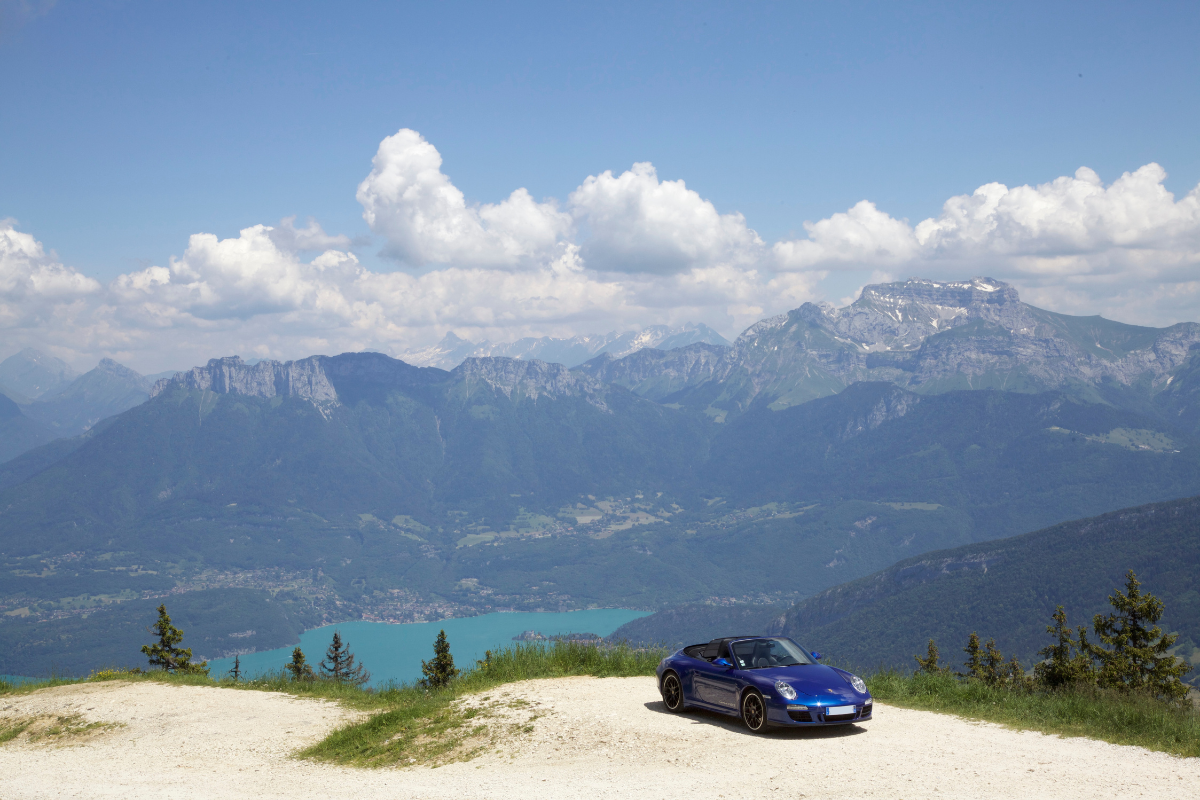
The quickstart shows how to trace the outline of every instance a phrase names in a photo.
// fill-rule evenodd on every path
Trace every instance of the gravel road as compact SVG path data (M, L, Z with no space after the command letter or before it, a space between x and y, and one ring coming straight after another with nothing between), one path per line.
M1082 739L1065 739L877 704L874 720L861 726L752 735L733 720L697 711L678 716L665 712L651 678L567 678L514 683L490 694L528 702L520 711L536 717L532 733L506 735L495 750L475 760L441 766L357 770L302 762L288 756L355 716L331 703L270 693L143 683L108 682L61 687L0 699L0 718L77 714L87 720L121 725L59 745L16 740L0 746L0 797L9 800L32 798L251 798L255 800L318 798L623 798L999 798L1200 797L1200 761Z

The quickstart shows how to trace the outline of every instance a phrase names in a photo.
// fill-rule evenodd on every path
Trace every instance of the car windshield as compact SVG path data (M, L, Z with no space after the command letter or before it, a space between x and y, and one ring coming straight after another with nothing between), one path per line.
M812 664L816 663L807 652L788 638L764 638L760 639L743 640L732 643L732 650L738 669L758 669Z

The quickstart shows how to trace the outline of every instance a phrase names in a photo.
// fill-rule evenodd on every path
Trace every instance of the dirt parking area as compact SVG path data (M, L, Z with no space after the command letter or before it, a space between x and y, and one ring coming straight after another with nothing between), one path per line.
M351 769L300 761L290 755L357 716L327 702L264 692L117 682L76 685L0 699L0 718L9 719L72 720L73 728L58 735L24 736L0 746L0 796L6 800L33 798L251 798L255 800L315 798L662 798L985 798L1200 797L1200 761L1082 739L1064 739L931 713L878 706L873 721L862 725L753 735L732 719L702 712L671 715L662 707L652 678L564 678L516 683L488 693L527 714L528 724L510 725L486 755L439 767Z

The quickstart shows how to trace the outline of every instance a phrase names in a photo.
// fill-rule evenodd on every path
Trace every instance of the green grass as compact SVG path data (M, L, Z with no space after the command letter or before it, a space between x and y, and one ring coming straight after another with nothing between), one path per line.
M32 724L32 720L28 719L0 719L0 744L13 740L22 733Z
M1091 690L1052 692L1014 690L991 688L981 683L960 681L951 676L906 675L893 671L882 671L866 678L870 691L878 701L897 706L932 711L1003 724L1010 727L1047 733L1091 738L1124 745L1133 745L1187 757L1200 757L1200 714L1195 709L1170 706L1151 697Z

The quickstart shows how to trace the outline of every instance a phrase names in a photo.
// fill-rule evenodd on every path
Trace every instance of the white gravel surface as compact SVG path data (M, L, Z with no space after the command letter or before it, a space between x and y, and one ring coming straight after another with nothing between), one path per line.
M535 731L502 740L498 750L471 761L430 768L346 769L295 760L289 754L356 716L330 703L270 693L144 683L109 682L62 687L0 699L0 717L73 714L119 726L72 743L48 744L16 740L0 746L0 799L35 798L251 798L255 800L317 798L689 798L877 797L882 798L1200 798L1200 761L1082 739L1065 739L877 704L873 722L830 729L750 734L735 720L697 711L677 716L664 711L652 678L605 679L570 678L515 683L489 694L528 701Z

